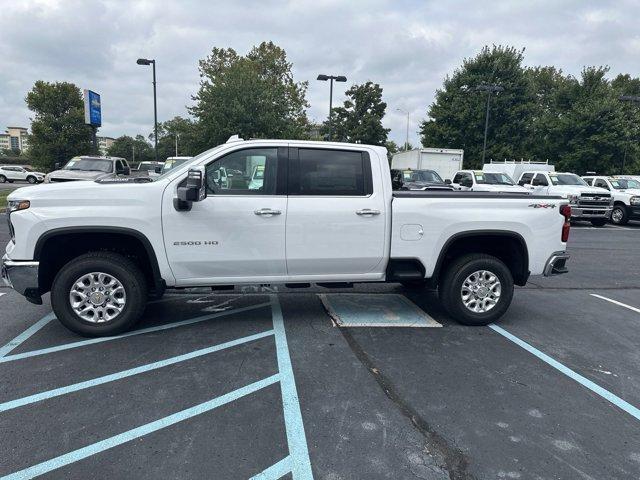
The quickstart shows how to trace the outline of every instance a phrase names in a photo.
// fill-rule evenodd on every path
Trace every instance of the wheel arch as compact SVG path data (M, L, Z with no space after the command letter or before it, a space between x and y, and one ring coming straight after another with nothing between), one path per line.
M431 280L438 283L447 265L462 255L473 253L483 253L494 256L504 262L512 273L515 285L524 286L529 278L529 254L526 242L523 236L517 232L500 230L474 230L455 234L446 241L438 256Z
M54 277L57 272L68 261L82 254L92 251L111 251L134 257L143 271L151 289L157 294L161 294L165 288L165 283L161 275L156 254L148 238L141 232L130 228L109 226L84 226L82 227L61 227L46 232L37 240L34 251L34 260L39 261L39 286L42 293L49 291Z

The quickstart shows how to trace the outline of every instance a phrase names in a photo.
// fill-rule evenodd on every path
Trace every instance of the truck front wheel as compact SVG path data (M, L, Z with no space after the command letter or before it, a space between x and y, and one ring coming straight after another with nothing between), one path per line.
M145 277L136 264L124 256L109 252L91 252L73 259L58 272L53 282L51 290L51 302L53 310L60 322L69 329L81 335L94 337L114 335L129 329L138 321L144 310L147 297L147 287Z
M442 304L446 311L458 322L467 325L486 325L495 321L502 316L510 305L513 295L514 286L512 274L505 264L497 258L486 254L470 254L455 260L447 269L439 286L439 293Z
M611 222L616 225L624 225L628 223L628 215L626 207L623 205L615 205L612 211L611 218Z

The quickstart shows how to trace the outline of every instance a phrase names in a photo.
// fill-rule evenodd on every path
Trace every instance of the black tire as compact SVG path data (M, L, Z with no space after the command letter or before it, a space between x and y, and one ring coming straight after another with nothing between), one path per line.
M592 221L591 219L591 224L596 227L602 227L606 225L607 221L607 219L593 219Z
M117 334L129 329L138 321L145 309L147 298L147 283L144 275L134 262L121 255L109 252L91 252L73 259L58 272L53 282L51 290L51 302L53 310L61 323L69 329L83 336L94 337L109 336ZM126 295L126 302L121 312L111 320L99 323L87 321L76 314L70 303L69 297L72 286L81 276L93 272L102 272L114 277L121 283Z
M37 181L36 177L32 176L28 176L27 178L27 182L30 184L35 184Z
M14 183L14 180L7 179L7 182L10 183Z
M611 223L615 225L625 225L629 222L629 218L626 206L617 204L618 205L614 205L611 216Z
M465 325L478 326L490 324L500 318L507 310L512 300L514 287L512 274L506 265L496 257L484 254L469 254L458 259L448 266L439 285L439 294L441 302L446 311L458 322ZM464 282L470 275L479 270L485 270L495 275L500 283L501 293L496 303L493 307L482 313L474 312L464 305L461 292Z
M0 183L5 183L7 180L6 176L2 175L0 175Z

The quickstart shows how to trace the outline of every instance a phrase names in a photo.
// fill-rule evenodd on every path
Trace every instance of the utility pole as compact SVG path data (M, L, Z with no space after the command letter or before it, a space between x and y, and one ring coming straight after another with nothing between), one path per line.
M156 63L155 59L148 59L140 58L137 60L137 64L142 65L152 65L153 79L152 83L153 83L154 112L154 141L155 161L158 162L158 133L157 110L156 81Z
M406 114L406 136L404 150L408 152L409 142L409 131L410 117L410 113L408 110L406 111L400 108L395 109L404 114Z
M490 113L490 101L492 93L497 93L502 91L505 89L501 86L496 84L483 84L472 88L472 90L477 91L487 91L487 97L485 119L484 138L483 142L482 163L485 164L486 149L488 129Z

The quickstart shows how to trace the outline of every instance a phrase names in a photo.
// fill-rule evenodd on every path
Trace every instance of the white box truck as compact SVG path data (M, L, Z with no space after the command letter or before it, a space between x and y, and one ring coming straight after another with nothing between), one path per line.
M460 149L422 148L407 151L399 152L393 155L392 159L391 168L396 169L433 170L439 174L442 179L452 179L455 173L463 168L463 159L464 151Z

